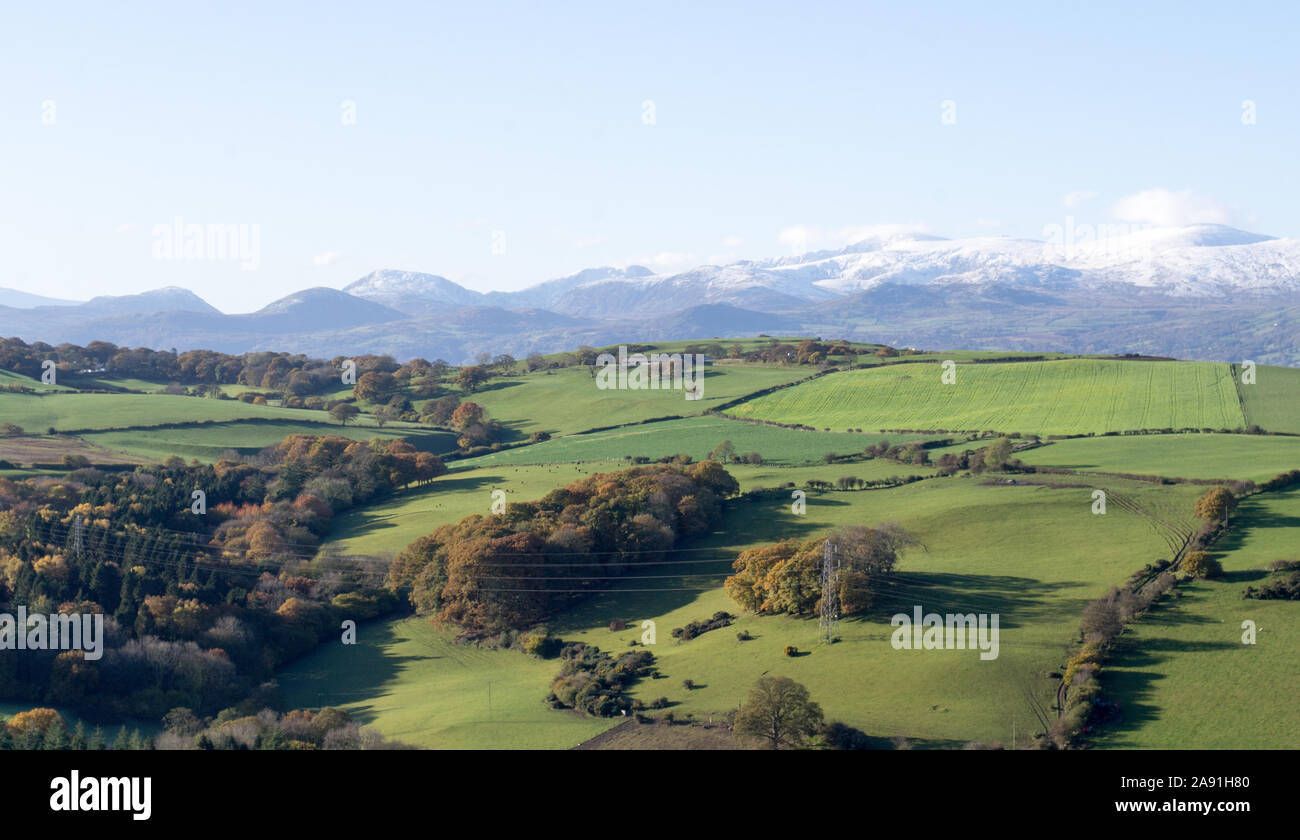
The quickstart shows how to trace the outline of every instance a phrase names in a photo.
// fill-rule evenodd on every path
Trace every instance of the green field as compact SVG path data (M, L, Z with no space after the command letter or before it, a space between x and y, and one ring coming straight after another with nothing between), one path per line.
M391 556L442 524L490 511L496 489L522 502L592 474L627 469L629 457L706 456L722 441L763 457L762 465L727 464L743 491L769 491L732 502L719 530L628 576L547 622L551 632L617 653L642 636L642 620L655 621L658 679L644 679L631 693L646 702L666 696L676 717L708 722L735 708L760 673L787 675L806 685L827 713L881 740L903 735L918 747L959 747L971 741L1024 743L1038 729L1025 694L1050 707L1085 604L1153 560L1164 559L1199 525L1190 508L1204 486L1123 480L1118 473L1190 479L1263 479L1300 466L1300 436L1227 434L1101 435L1112 430L1262 426L1266 431L1300 431L1300 370L1259 368L1257 384L1237 386L1229 364L1091 360L958 364L956 385L941 385L939 359L963 362L1018 354L961 351L830 374L740 402L721 417L703 411L815 373L815 367L720 364L710 367L702 401L686 401L681 391L601 391L581 367L499 378L464 399L482 403L515 441L542 430L552 439L453 462L444 477L336 517L327 545L352 555ZM1226 579L1188 583L1124 634L1119 657L1102 670L1103 686L1127 715L1096 742L1100 747L1300 747L1290 727L1299 686L1293 663L1300 625L1287 602L1242 601L1240 594L1270 560L1296 554L1300 491L1246 499L1223 550ZM551 710L542 703L560 663L462 644L421 617L363 623L357 646L326 644L278 674L289 707L340 705L390 737L429 748L570 748L622 723ZM230 450L249 455L294 433L406 438L425 451L453 450L454 434L407 424L340 426L321 412L156 394L0 394L0 419L23 426L30 436L0 439L0 456L17 462L56 461L63 448L103 460L215 459ZM720 587L739 551L786 538L813 539L843 525L871 525L897 520L922 541L903 556L897 577L869 617L840 622L837 644L819 642L817 619L743 615L733 625L678 644L670 630L722 610L740 613ZM1055 441L1017 453L1026 463L1075 473L957 475L881 459L824 464L825 454L852 455L873 444L957 435L881 432L892 428L1096 435ZM983 662L976 651L898 651L891 648L889 616L917 605L928 612L997 613L1001 621L1000 657ZM851 477L872 481L909 476L924 480L892 488L812 491L807 483ZM1093 487L1105 488L1114 501L1104 517L1091 513ZM645 728L609 738L611 744L644 745L654 740ZM1239 645L1242 617L1259 622L1260 644ZM987 445L974 439L931 451L931 456ZM806 514L791 511L793 489L806 490ZM80 431L76 438L36 437L50 427ZM743 421L740 417L816 427L816 432ZM724 743L724 730L699 730L700 743ZM159 383L113 381L120 386L157 391ZM0 379L50 391L29 379L0 374ZM612 619L627 621L626 631L609 631ZM788 658L786 644L808 653Z
M1073 359L1062 361L956 365L956 383L942 385L940 365L910 364L834 374L744 402L728 410L733 415L785 423L815 422L816 426L833 428L990 430L1045 434L1076 434L1114 430L1180 428L1235 428L1246 425L1227 364L1088 360Z
M5 370L0 370L0 388L10 385L17 385L35 390L40 393L48 393L71 390L68 387L61 385L47 385L36 379ZM10 396L6 393L0 392L0 398Z
M1182 598L1166 603L1124 633L1117 659L1103 673L1103 683L1125 711L1124 723L1108 729L1098 745L1111 748L1300 749L1300 729L1295 723L1300 677L1296 654L1300 647L1300 604L1287 601L1242 599L1244 586L1257 585L1268 576L1265 567L1272 560L1300 556L1296 529L1300 527L1300 488L1286 492L1255 496L1241 503L1233 534L1219 546L1224 578L1181 585ZM1255 645L1243 644L1243 620L1254 620L1258 631Z
M643 619L656 622L659 680L645 680L632 691L645 702L665 695L675 715L708 722L735 707L758 673L787 674L808 686L830 719L842 720L880 738L902 735L918 746L955 747L973 740L1008 743L1014 725L1022 745L1038 727L1024 698L1026 690L1050 707L1056 672L1070 653L1084 604L1147 563L1169 557L1173 546L1198 526L1189 511L1204 487L1131 481L1087 472L1150 474L1187 478L1265 478L1300 465L1300 438L1263 435L1192 434L1095 437L1058 441L1023 453L1026 462L1081 471L1080 476L1019 476L1031 485L1007 486L1003 477L936 478L887 490L808 492L806 516L792 514L788 490L734 505L722 530L636 578L626 578L550 622L551 631L616 652L640 637ZM456 472L419 491L342 518L336 534L348 552L392 553L440 524L489 510L493 488L527 500L589 473L623 468L626 455L704 454L723 439L765 456L763 466L728 465L745 490L853 476L868 479L935 471L882 460L827 465L818 461L825 451L853 452L882 435L789 430L710 417L691 417L566 437L460 462ZM1064 434L1094 424L1241 426L1242 420L1227 366L1081 360L958 367L958 378L981 376L995 398L963 407L973 427ZM406 622L396 624L357 672L365 674L393 657L411 663L401 673L351 686L364 700L323 688L315 703L351 703L389 735L432 745L571 746L579 736L567 728L572 715L554 712L565 731L527 737L509 734L532 720L528 696L541 699L555 669L515 652L470 650L482 660L457 659L457 669L435 672L433 656L411 654ZM898 520L923 540L904 557L898 582L872 618L841 622L838 644L820 644L816 620L743 615L733 625L682 644L672 639L671 629L721 610L740 612L719 586L742 549L787 537L810 538L844 525ZM887 616L917 604L936 612L997 612L1003 621L1000 657L987 663L970 651L894 651ZM481 684L514 667L520 706L490 734L469 738L463 684ZM779 422L815 422L819 426L950 428L931 405L919 420L839 416L825 406ZM897 368L833 375L742 404L741 409L828 387L843 377L881 378L916 400L916 377ZM1165 612L1188 609L1211 584L1197 583L1176 606L1163 606L1125 638L1136 639ZM1125 666L1115 668L1115 691L1132 701L1143 731L1151 725L1139 711L1152 689L1133 700ZM1102 517L1091 514L1091 486L1125 499ZM1033 399L1016 398L1017 413L1008 408L1007 373L1026 379ZM1101 746L1149 745L1125 728ZM1168 745L1201 745L1175 727ZM1240 607L1239 587L1223 593L1224 604ZM811 653L793 659L782 654L789 643ZM627 631L611 632L607 627L615 617L629 622ZM1178 395L1189 382L1202 389L1190 400ZM1161 399L1137 399L1135 382ZM872 405L856 385L850 402ZM1073 381L1070 388L1048 380L1061 374ZM384 701L389 696L409 697L410 706ZM740 629L755 636L751 642L736 641ZM1051 490L1045 482L1081 485Z
M327 644L294 663L278 677L289 707L341 706L348 709L365 724L375 726L388 737L424 747L490 749L569 748L620 722L549 710L543 702L557 667L555 662L533 659L512 651L490 650L454 643L452 632L435 630L425 619L412 619L363 623L358 629L357 645Z
M687 401L682 390L600 390L587 368L570 368L506 378L462 398L484 405L491 417L503 423L518 439L540 430L556 435L635 422L657 417L698 415L730 400L779 384L796 381L815 373L811 368L723 364L707 367L702 398Z
M619 651L641 635L640 620L655 620L659 642L654 649L666 679L644 681L634 692L647 701L662 695L674 702L673 713L706 720L733 707L759 672L786 673L806 684L829 714L879 736L905 735L927 745L952 746L971 740L1009 740L1013 718L1023 734L1032 725L1023 690L1048 698L1054 684L1045 675L1063 664L1084 603L1143 563L1169 554L1165 542L1147 518L1118 509L1104 517L1091 516L1089 490L991 486L966 477L926 481L893 490L809 493L807 516L794 516L784 496L738 505L720 532L681 555L692 562L645 569L647 575L668 575L668 579L614 581L610 591L555 619L550 627L564 637ZM844 621L838 645L818 645L816 620L744 616L733 626L678 645L670 629L722 609L739 611L718 587L739 549L789 536L812 537L838 525L897 519L918 534L926 546L906 555L902 576L881 614L868 621ZM430 669L419 671L423 693L416 691L414 670L359 686L348 677L348 691L359 691L363 700L322 687L315 704L355 702L360 710L400 690L413 706L376 714L375 723L389 735L410 738L418 731L431 744L455 745L460 734L446 736L437 721L457 714L464 680L483 682L513 660L521 670L532 662L517 652L488 653L480 675ZM986 662L970 651L897 652L888 645L890 609L909 609L915 603L937 611L997 612L1003 617L1000 658ZM1200 488L1159 486L1115 480L1103 485L1135 498L1155 516L1190 529L1188 511ZM487 512L487 481L431 493L445 507L409 533L418 534L467 512ZM826 472L824 465L793 469L737 467L734 472L747 485ZM526 496L571 479L559 468L520 467L518 475L541 485ZM355 534L348 548L397 547L394 530ZM372 653L380 661L405 655L395 640ZM787 643L813 652L792 660L781 653ZM631 622L627 631L612 634L607 625L615 617ZM427 729L407 729L406 720L434 720ZM529 690L540 704L546 684L530 684ZM734 634L747 628L756 638L742 645ZM557 735L545 745L530 740L528 746L566 746ZM703 687L687 692L680 685L687 677ZM526 722L532 713L526 704L517 721ZM377 663L348 670L367 674ZM414 514L419 499L406 502Z
M1256 369L1256 383L1239 386L1247 422L1258 425L1267 431L1300 433L1300 369L1266 366L1261 366Z
M1187 435L1147 435L1080 438L1056 441L1021 453L1018 457L1031 465L1084 470L1198 479L1222 478L1260 481L1290 469L1300 468L1300 436L1191 434ZM966 444L964 448L973 448L981 444Z
M618 469L613 465L557 465L531 467L503 467L470 471L460 467L422 487L409 490L376 504L342 514L336 521L331 536L347 553L373 555L399 552L416 539L429 533L440 525L457 521L472 514L489 515L493 499L492 491L499 489L505 492L508 502L533 500L542 497L551 490L593 474Z
M635 425L582 435L568 435L537 444L485 455L466 461L467 465L537 464L597 460L616 460L633 455L655 458L686 453L701 461L722 441L730 440L738 454L758 452L766 463L789 465L820 461L827 452L846 454L857 452L884 439L894 444L925 438L920 436L796 430L738 421L716 416L705 416Z
M329 419L325 412L250 404L238 401L156 394L52 394L46 396L0 393L0 416L30 432L43 433L51 426L60 432L157 426L172 423L203 421L223 422L253 417L282 419L310 423L326 423ZM365 425L371 418L358 417Z

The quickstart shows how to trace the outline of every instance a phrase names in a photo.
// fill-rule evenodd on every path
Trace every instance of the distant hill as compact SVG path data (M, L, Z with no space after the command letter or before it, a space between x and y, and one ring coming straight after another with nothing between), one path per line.
M21 308L31 308L39 306L70 306L77 305L81 302L42 296L14 289L0 287L0 307Z
M1080 228L1044 241L991 237L952 240L912 231L869 237L843 248L697 268L664 276L641 266L591 268L517 291L479 293L436 274L379 269L344 287L303 289L250 314L224 315L187 290L170 287L140 294L61 303L26 292L0 289L0 334L50 342L102 340L164 348L206 347L230 352L274 348L331 356L351 352L380 352L464 362L480 353L554 352L583 343L752 335L758 332L821 335L933 348L1025 349L1096 353L1139 353L1205 360L1253 360L1268 364L1300 365L1300 243L1217 225L1111 232Z

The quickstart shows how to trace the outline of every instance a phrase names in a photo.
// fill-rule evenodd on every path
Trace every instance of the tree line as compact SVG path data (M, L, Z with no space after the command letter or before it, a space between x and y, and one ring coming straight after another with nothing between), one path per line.
M105 650L102 660L86 661L80 651L33 650L0 658L0 698L65 706L98 717L156 717L178 705L208 712L262 691L276 668L337 632L343 619L361 620L396 609L401 603L383 588L387 565L379 559L343 558L333 551L316 551L338 513L413 484L429 481L447 470L439 458L400 440L355 441L335 436L292 435L256 457L202 464L174 458L127 473L110 473L91 468L75 470L63 478L0 479L0 599L11 613L22 604L30 613L105 613Z

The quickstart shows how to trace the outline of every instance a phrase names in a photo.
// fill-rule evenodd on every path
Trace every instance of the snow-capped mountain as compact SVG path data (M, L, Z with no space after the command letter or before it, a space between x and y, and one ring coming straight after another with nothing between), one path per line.
M635 281L654 276L654 271L636 264L622 268L607 266L586 269L571 275L552 279L517 292L492 292L485 295L489 303L509 307L534 307L559 310L564 309L563 302L567 296L581 288L594 287L606 281Z
M1259 293L1295 292L1300 289L1300 240L1289 238L1282 239L1255 234L1220 225L1199 225L1190 227L1144 230L1110 240L1097 241L1076 247L1070 263L1080 269L1087 282L1128 284L1176 296L1195 297L1221 296L1236 291Z
M41 305L28 296L0 300L0 334L47 342L107 340L126 344L242 352L259 347L336 356L350 352L382 352L466 362L482 351L517 353L560 351L587 343L768 334L821 335L939 348L1028 349L1107 353L1130 352L1219 360L1250 358L1273 364L1300 364L1300 240L1265 236L1218 225L1121 231L1073 227L1042 240L989 237L950 239L911 231L863 239L844 248L695 268L674 274L657 274L641 266L592 268L517 291L480 293L433 274L379 269L340 290L325 288L302 289L250 314L224 315L188 291L177 287L62 306Z
M599 317L668 313L703 304L729 304L759 311L786 312L832 298L885 285L992 285L1055 291L1094 290L1122 285L1179 297L1218 296L1234 291L1289 293L1300 291L1300 239L1277 239L1217 224L1123 232L1078 227L1046 240L983 237L951 240L927 234L901 233L864 240L841 249L716 266L703 266L672 275L608 274L569 284L567 290L535 304L568 314ZM494 295L503 305L548 288L546 283L523 292Z
M1093 289L1116 284L1127 284L1178 296L1213 296L1232 290L1292 292L1300 290L1300 240L1271 238L1218 225L1140 230L1116 235L1087 228L1066 231L1045 241L992 237L952 240L929 236L901 236L858 243L841 250L753 263L756 272L782 272L790 278L785 288L796 291L808 283L841 294L870 289L883 284L991 284L1040 289Z
M416 272L380 269L346 286L343 292L387 306L408 308L415 306L418 310L443 309L450 307L483 305L485 296L478 292L467 289L439 275Z

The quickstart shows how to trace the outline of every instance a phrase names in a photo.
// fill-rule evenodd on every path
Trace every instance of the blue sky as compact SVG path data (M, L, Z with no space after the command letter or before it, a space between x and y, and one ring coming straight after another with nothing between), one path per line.
M1048 224L1126 220L1147 224L1216 221L1279 236L1300 236L1300 61L1298 4L1170 4L913 3L271 4L271 3L6 4L0 24L0 285L68 299L185 285L225 311L250 311L304 286L341 286L381 266L438 273L477 290L514 289L596 265L638 262L660 270L788 253L800 234L808 248L835 245L878 225L917 226L945 236L1004 235L1040 238ZM186 223L256 225L260 247L255 271L228 259L157 260L155 225ZM1245 100L1254 102L1255 123L1242 121Z

